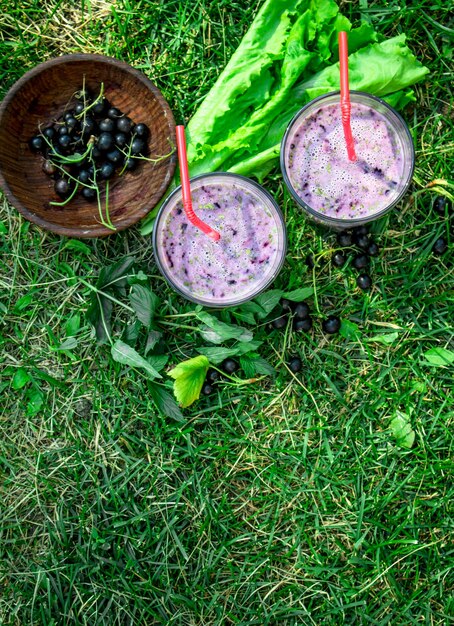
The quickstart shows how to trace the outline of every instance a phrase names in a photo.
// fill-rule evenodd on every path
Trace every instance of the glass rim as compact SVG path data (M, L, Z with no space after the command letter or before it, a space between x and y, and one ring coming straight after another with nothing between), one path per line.
M206 307L218 309L239 306L253 299L268 288L280 272L286 260L287 248L287 231L283 213L279 205L270 193L259 183L243 175L234 173L219 171L203 173L190 178L190 183L206 178L218 177L236 179L247 183L265 196L272 206L279 220L282 231L282 244L281 255L278 263L262 287L251 295L247 295L233 302L225 303L213 303L186 292L172 281L160 258L158 242L157 241L159 224L164 214L166 208L177 195L181 195L181 185L175 188L164 200L158 212L154 223L152 239L152 243L155 261L162 275L174 291L188 300Z
M330 226L335 226L349 228L367 222L375 221L390 211L404 196L407 192L413 178L415 167L415 150L412 136L407 124L401 115L389 104L381 98L370 93L357 90L350 90L350 95L357 96L374 101L383 106L398 123L403 130L408 145L410 149L411 163L405 182L400 192L392 202L380 211L374 214L369 217L365 216L354 218L338 218L326 215L315 210L306 203L296 192L287 173L287 169L285 163L285 150L288 139L295 123L299 120L303 113L321 101L338 96L340 101L340 90L336 90L318 96L307 103L296 112L290 121L282 138L280 148L280 168L286 187L296 202L301 207L317 220Z

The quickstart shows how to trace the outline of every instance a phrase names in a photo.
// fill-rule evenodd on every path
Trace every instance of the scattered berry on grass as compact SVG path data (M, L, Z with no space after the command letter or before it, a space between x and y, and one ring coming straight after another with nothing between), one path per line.
M447 197L442 195L439 195L435 197L433 204L433 208L436 213L444 217L446 214L446 209L448 209L448 214L451 213L452 204Z
M221 365L221 369L227 374L232 374L238 370L239 369L239 365L237 361L231 358L227 358L222 361Z
M353 258L352 265L355 269L360 270L365 268L368 266L369 260L368 256L365 254L358 254Z
M339 332L341 326L341 322L340 318L334 315L329 315L322 323L322 328L325 333L330 334L334 334Z
M439 237L434 243L432 248L432 252L437 256L442 256L446 251L448 247L448 243L444 237Z
M368 290L370 289L372 285L372 281L371 277L367 274L363 273L358 276L356 282L358 287L363 290Z
M214 387L208 382L204 382L204 383L201 390L203 395L207 395L205 396L211 395L214 391Z
M293 329L296 331L308 331L312 328L313 322L312 323L312 318L310 316L303 319L294 319L293 325Z
M332 260L333 265L334 265L339 268L344 266L347 260L347 258L343 252L342 251L338 251L333 255Z
M310 310L309 306L306 302L302 301L296 304L294 308L294 315L296 319L305 319L309 317L310 315Z
M378 244L374 241L370 241L369 245L366 250L366 254L371 257L376 257L379 255L380 251Z
M287 315L282 315L272 320L271 325L274 329L280 330L286 327L287 323Z
M302 368L302 363L301 359L297 356L292 356L288 362L288 366L291 372L295 373L299 372Z

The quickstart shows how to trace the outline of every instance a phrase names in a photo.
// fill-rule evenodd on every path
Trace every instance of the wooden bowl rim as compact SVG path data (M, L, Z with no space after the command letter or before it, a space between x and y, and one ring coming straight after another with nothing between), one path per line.
M175 135L175 119L171 109L161 92L145 74L123 61L113 57L92 53L74 53L51 58L37 65L26 72L11 86L0 103L0 127L6 111L18 93L27 82L50 68L70 62L98 62L118 67L133 76L150 90L162 108L165 116L168 120L170 136ZM115 234L132 226L145 217L154 207L145 207L127 218L113 231L101 225L88 228L70 228L53 223L30 211L18 200L10 188L0 168L0 184L5 194L7 201L11 204L29 221L40 227L60 235L83 238L92 238ZM169 158L165 177L160 187L161 194L154 206L161 200L169 186L174 174L176 166L176 155L172 154Z

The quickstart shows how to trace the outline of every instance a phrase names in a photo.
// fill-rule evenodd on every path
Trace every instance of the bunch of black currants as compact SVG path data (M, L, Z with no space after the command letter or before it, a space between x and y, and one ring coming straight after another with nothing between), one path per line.
M452 202L445 196L439 195L435 197L432 207L434 211L440 216L450 222L451 232L454 236L454 212ZM433 243L432 250L433 254L440 257L448 250L448 241L446 237L441 236Z
M369 232L369 228L366 224L350 230L340 231L336 236L337 243L341 250L336 251L332 257L332 264L336 267L340 268L344 266L348 258L345 250L356 250L351 263L352 267L360 272L356 279L356 283L359 288L363 290L369 290L372 286L372 280L369 270L370 258L379 256L380 250L378 244L374 241Z
M292 327L294 331L303 331L308 332L313 326L313 320L309 304L305 301L295 302L291 301L286 298L282 298L280 302L280 314L270 322L271 329L281 330L286 328L289 319L291 318L292 322ZM326 317L322 323L322 329L327 334L336 334L340 329L341 325L341 321L338 316L331 314Z
M75 94L76 103L51 124L39 130L29 141L29 146L32 151L44 156L42 171L54 180L54 191L60 198L70 200L78 191L87 202L99 199L100 184L126 171L132 171L148 153L148 140L151 132L144 122L136 123L111 103L103 95L103 86L96 98L84 87Z
M202 394L207 396L212 394L215 390L216 383L222 379L222 373L216 369L210 367L208 370L201 390ZM231 358L225 358L221 363L219 367L226 375L231 375L238 371L240 367L239 363L235 359Z

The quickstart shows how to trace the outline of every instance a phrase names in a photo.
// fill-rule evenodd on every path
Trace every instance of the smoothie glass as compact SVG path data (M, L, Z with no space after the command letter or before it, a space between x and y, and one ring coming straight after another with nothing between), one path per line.
M175 189L162 205L155 222L153 233L153 243L155 258L160 271L175 291L189 300L205 306L217 308L238 305L252 299L268 287L278 274L284 262L287 244L285 223L280 209L270 194L254 181L239 175L220 172L198 175L190 180L192 201L195 213L221 235L220 241L215 242L188 221L183 207L181 186Z
M312 220L337 230L353 228L379 218L392 209L402 198L408 189L413 175L415 156L412 138L406 123L395 110L380 98L364 92L350 91L351 109L351 125L357 159L354 163L348 159L341 114L340 92L333 92L314 99L301 109L291 121L282 140L280 161L283 177L287 187L298 204Z

